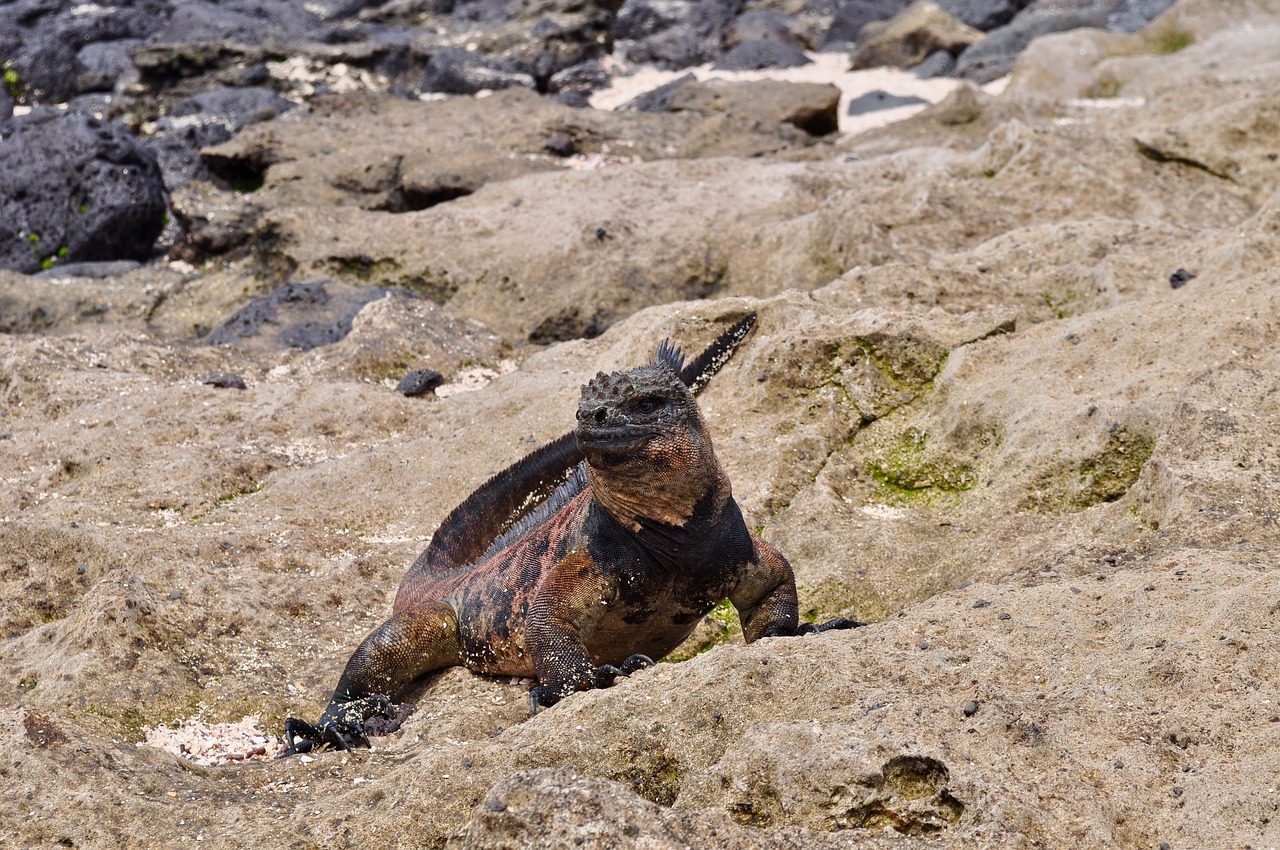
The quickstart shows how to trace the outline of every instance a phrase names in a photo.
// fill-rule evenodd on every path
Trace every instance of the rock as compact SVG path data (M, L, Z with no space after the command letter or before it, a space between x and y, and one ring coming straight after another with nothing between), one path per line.
M889 21L866 32L852 53L851 68L855 70L885 65L906 68L918 65L935 52L943 51L956 56L983 37L981 32L958 21L931 0L918 0Z
M187 183L174 191L171 201L173 211L182 224L190 244L204 254L222 254L248 241L262 210L240 193L220 190L206 183L196 181Z
M199 155L200 150L227 141L246 125L270 120L294 108L296 104L271 90L262 88L227 88L223 87L203 92L174 104L169 113L157 121L155 134L146 142L155 151L164 173L166 185L173 190L193 180L206 180L209 173Z
M844 48L858 41L863 28L870 23L889 20L899 14L910 4L911 0L848 0L840 5L830 26L823 37L822 47L827 50Z
M533 77L528 74L506 71L495 61L460 48L445 47L437 50L432 56L420 85L423 91L456 94L472 94L484 90L496 90L514 87L533 89L535 85Z
M745 4L739 0L626 0L618 11L612 33L621 43L618 50L630 62L650 62L669 69L679 69L713 60L721 51L721 43L724 30L741 11Z
M607 87L611 84L611 77L600 62L591 60L557 72L549 78L547 90L560 102L576 107L585 106L591 93Z
M407 373L396 386L396 391L408 397L419 397L432 392L444 382L443 376L437 371L430 369L418 369Z
M926 79L949 75L955 66L955 57L945 50L938 50L928 56L925 60L909 69L917 78Z
M201 379L201 383L221 389L231 389L246 390L247 386L243 378L237 375L225 372L215 372L206 376ZM181 592L174 591L179 594L170 598L181 598Z
M847 108L847 115L860 115L880 110L915 105L926 105L930 103L920 97L896 95L880 90L876 90L865 94L851 100Z
M365 305L386 295L387 289L374 287L357 288L348 285L329 283L285 283L265 297L255 299L236 312L205 338L208 345L234 344L260 349L296 348L306 350L339 342L351 331L353 319Z
M732 20L725 29L722 38L722 44L725 50L730 50L746 42L763 39L775 41L797 47L803 46L796 34L798 23L793 16L774 10L765 9L745 12Z
M83 69L77 76L75 89L79 92L113 92L119 87L137 81L139 75L129 56L129 51L142 43L139 39L123 39L104 42L87 43L77 54L77 62Z
M658 87L638 96L618 107L618 111L653 112L665 112L670 111L672 102L676 92L684 85L696 82L696 77L690 72Z
M5 87L0 86L0 125L13 116L13 100Z
M106 278L124 274L138 268L140 264L136 261L130 260L121 260L117 261L61 263L35 274L38 277L50 279L75 277L88 278Z
M789 124L813 136L821 136L836 131L838 124L839 89L833 85L798 83L770 80L735 82L712 80L704 83L697 82L679 86L672 95L669 108L672 112L689 111L707 114L721 113L746 123L765 122Z
M983 39L960 54L954 72L955 76L981 83L989 82L1010 72L1017 58L1035 38L1048 34L1086 27L1104 27L1107 22L1107 11L1103 9L1088 9L1079 11L1045 12L1031 12L1019 16L1010 24L991 31Z
M800 47L770 39L756 39L742 42L725 53L713 66L716 70L728 70L737 71L797 67L813 63Z
M77 92L77 76L84 70L77 59L76 50L53 34L37 33L28 37L6 63L6 84L11 93L17 92L24 102L31 104L48 104L65 102ZM13 75L15 82L9 83L8 76Z
M940 6L951 15L965 24L983 31L988 31L1007 24L1027 7L1033 4L1034 0L938 0Z
M160 170L153 155L120 126L81 113L37 112L14 118L2 126L3 143L0 147L0 267L33 272L60 262L145 260L165 223L166 197Z
M1110 8L1106 28L1113 32L1136 33L1157 17L1174 5L1175 0L1122 0Z

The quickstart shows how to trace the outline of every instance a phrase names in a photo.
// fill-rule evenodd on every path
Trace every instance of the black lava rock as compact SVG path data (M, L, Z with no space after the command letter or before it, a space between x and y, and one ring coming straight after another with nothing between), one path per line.
M722 41L725 48L730 49L742 43L758 39L767 39L800 46L800 42L794 33L798 23L793 16L774 10L747 11L736 18L726 27Z
M584 106L591 93L611 86L612 79L608 72L599 61L590 60L557 72L550 77L548 84L548 93L556 96L559 101L575 106Z
M444 382L443 376L437 371L430 369L419 369L408 372L397 385L396 390L407 397L419 397L432 392Z
M618 11L612 32L616 39L635 41L624 50L627 60L634 62L651 62L665 68L678 69L712 60L720 54L722 38L730 22L741 13L745 4L744 0L627 0Z
M897 95L881 90L875 90L862 95L850 102L847 111L849 115L860 115L876 111L910 105L927 105L928 101L918 97Z
M1010 24L991 31L985 38L969 47L958 58L954 76L980 83L990 82L1010 72L1017 57L1035 38L1051 33L1081 28L1102 28L1107 24L1108 13L1106 8L1060 11L1031 11L1014 19Z
M255 299L237 311L204 340L211 345L238 344L259 349L274 350L289 348L308 350L340 341L350 332L353 320L363 306L386 295L390 290L378 287L352 287L334 283L331 288L320 282L290 282L282 285L268 295Z
M201 379L201 383L207 385L222 389L229 388L243 390L248 389L245 381L239 376L231 373L223 372L215 372Z
M1111 9L1106 29L1117 32L1136 33L1156 17L1172 6L1175 0L1122 0Z
M829 49L845 46L857 42L860 31L868 23L891 19L910 4L910 0L851 0L842 4L837 11L832 22L822 40L822 46Z
M200 150L226 141L246 125L271 119L294 108L297 104L269 89L254 87L212 89L175 103L168 116L157 121L157 132L146 141L160 162L167 185L171 191L193 180L206 180L209 172L198 154Z
M800 47L770 39L755 39L743 42L725 53L713 67L719 70L737 71L797 67L813 63Z
M938 0L939 6L955 18L968 25L984 31L988 31L1006 25L1020 12L1031 4L1033 0Z
M532 89L536 86L532 75L504 70L498 62L482 55L461 48L445 47L439 49L431 56L421 86L422 91L456 94L474 94L482 90L495 90L519 86Z
M27 115L11 118L0 127L0 267L31 273L64 261L146 260L166 221L166 192L155 156L120 125L77 112L37 109Z
M980 707L980 702L977 700L971 700L964 705L962 710L964 717L971 717L979 711Z
M1171 288L1176 289L1180 288L1197 276L1184 268L1179 268L1169 277L1169 281Z
M77 58L76 49L49 32L36 32L25 37L17 51L6 62L6 84L17 89L22 100L31 104L48 104L65 102L77 92L76 86L77 76L83 69Z

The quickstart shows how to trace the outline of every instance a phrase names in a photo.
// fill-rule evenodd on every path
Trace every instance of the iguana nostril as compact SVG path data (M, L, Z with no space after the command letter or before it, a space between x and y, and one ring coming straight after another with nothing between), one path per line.
M596 424L604 424L607 417L607 413L606 409L602 407L593 412L593 419Z

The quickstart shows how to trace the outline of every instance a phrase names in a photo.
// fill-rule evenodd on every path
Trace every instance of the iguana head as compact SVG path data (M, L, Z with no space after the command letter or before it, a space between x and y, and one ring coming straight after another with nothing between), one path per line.
M600 373L583 388L577 416L576 439L587 462L593 495L619 520L635 530L643 519L678 526L688 520L698 503L722 486L727 490L727 481L720 471L704 421L690 390L667 364L658 362L622 372Z

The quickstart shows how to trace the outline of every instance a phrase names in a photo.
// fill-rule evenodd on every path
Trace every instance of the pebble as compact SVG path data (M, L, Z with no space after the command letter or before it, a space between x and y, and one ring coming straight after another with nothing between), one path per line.
M248 389L245 381L239 376L231 373L223 372L216 372L208 375L201 379L202 384L212 386L216 388L224 389L229 388L243 390Z
M962 710L965 717L971 717L977 713L980 707L980 702L977 700L971 700L965 704Z
M396 390L407 397L419 397L431 392L444 383L442 374L432 369L419 369L407 373L397 385Z

